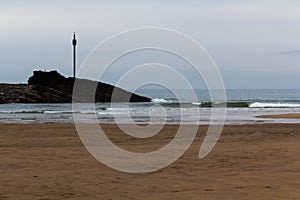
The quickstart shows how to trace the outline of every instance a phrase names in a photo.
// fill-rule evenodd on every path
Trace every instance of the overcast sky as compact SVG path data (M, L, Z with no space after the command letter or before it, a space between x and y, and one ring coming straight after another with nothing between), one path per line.
M226 0L179 1L175 0L153 1L134 0L130 1L72 1L54 0L50 1L30 0L24 1L8 0L0 2L0 70L0 82L18 83L27 81L33 70L41 69L46 70L56 69L66 76L72 76L72 57L71 38L74 31L78 32L78 63L80 64L94 46L112 35L124 30L141 27L164 27L174 29L184 33L192 37L204 46L217 64L223 76L226 88L300 88L300 0ZM108 77L105 81L112 82Z

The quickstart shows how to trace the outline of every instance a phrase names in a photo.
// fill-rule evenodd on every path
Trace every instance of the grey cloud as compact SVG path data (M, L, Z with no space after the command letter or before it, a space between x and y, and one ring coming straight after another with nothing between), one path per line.
M283 51L279 52L279 54L284 55L299 56L300 56L300 50L291 50L287 51Z

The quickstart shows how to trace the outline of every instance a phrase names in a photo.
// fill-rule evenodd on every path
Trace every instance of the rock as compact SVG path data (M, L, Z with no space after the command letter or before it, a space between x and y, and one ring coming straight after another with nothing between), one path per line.
M75 80L74 78L66 78L60 74L56 71L45 72L41 71L34 71L32 76L28 79L28 84L0 84L0 103L72 103L73 87ZM76 79L80 85L79 85L81 89L77 96L73 98L78 102L88 102L87 99L95 99L95 102L129 102L149 102L152 100L146 97L135 94L114 86L105 83L93 81L85 79ZM95 95L91 94L87 89L95 85L96 91ZM117 95L112 99L112 92Z
M28 83L29 85L40 86L37 89L39 95L45 98L45 101L48 102L54 100L60 102L72 102L73 87L75 80L74 78L66 78L60 74L56 71L45 72L41 71L35 71L32 77L29 78ZM105 83L93 81L85 79L76 79L78 84L78 88L80 88L77 93L78 94L75 98L80 102L85 102L89 99L95 98L96 102L112 102L112 94L113 91L117 93L116 97L113 100L115 102L129 102L127 101L136 102L148 102L152 100L146 97L140 96L124 90ZM96 88L96 93L94 94L88 91L88 88ZM40 88L41 85L44 88Z

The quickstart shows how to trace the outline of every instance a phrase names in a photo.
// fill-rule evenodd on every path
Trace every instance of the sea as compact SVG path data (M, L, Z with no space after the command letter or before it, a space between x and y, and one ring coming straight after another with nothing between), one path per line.
M102 123L116 123L116 117L118 123L155 124L203 124L203 125L212 123L212 113L219 113L213 111L212 105L209 91L205 89L198 89L194 91L197 96L197 100L191 101L188 95L179 101L174 94L184 94L189 92L183 89L181 90L172 91L165 89L141 89L134 92L149 97L153 100L147 103L95 103L93 108L88 104L82 104L81 109L73 110L72 104L68 103L64 104L0 104L0 123L20 123L24 124L63 123L74 123L74 115L79 113L84 116L96 118L97 122ZM300 89L226 89L227 104L225 120L225 124L245 124L268 123L300 123L300 119L285 119L257 118L256 116L276 114L296 113L300 113Z

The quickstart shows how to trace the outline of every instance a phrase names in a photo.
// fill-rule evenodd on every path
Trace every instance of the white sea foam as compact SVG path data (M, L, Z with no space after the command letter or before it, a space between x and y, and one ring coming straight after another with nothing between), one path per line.
M68 114L73 113L73 111L44 111L44 114Z
M113 107L112 108L108 108L105 110L110 111L125 111L129 109L130 108L123 107L125 108L121 108Z
M295 108L300 107L300 104L292 103L268 103L254 102L249 105L250 108Z
M175 103L178 101L173 100L169 100L157 98L155 98L151 100L153 103Z
M69 110L58 110L54 111L48 110L47 111L43 111L42 113L47 114L71 114L75 113L88 114L94 114L98 112L91 110L79 110L75 111Z
M203 103L199 102L192 102L192 105L201 105Z
M10 114L15 113L15 111L0 111L0 113Z
M35 111L25 110L21 110L17 111L15 110L13 111L0 111L1 114L32 114L39 113L43 113L43 111Z
M99 112L96 114L101 115L122 115L127 113L125 112L114 112L116 111L112 112L108 112L106 111L104 112Z

